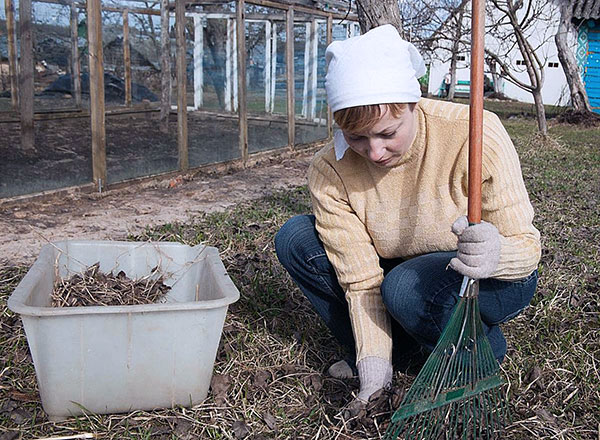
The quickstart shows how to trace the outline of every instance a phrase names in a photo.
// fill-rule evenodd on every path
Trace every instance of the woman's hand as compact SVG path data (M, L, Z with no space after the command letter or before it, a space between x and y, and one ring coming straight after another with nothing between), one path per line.
M358 400L364 403L368 402L369 398L372 394L390 384L392 380L393 371L391 362L382 358L374 356L369 356L360 360L357 364L358 374L359 372L360 388L357 398Z
M470 226L466 216L462 216L457 219L452 226L452 232L458 237L457 256L451 260L449 266L456 271L464 275L474 279L483 279L488 278L496 271L500 257L500 235L496 227L490 223L483 222Z

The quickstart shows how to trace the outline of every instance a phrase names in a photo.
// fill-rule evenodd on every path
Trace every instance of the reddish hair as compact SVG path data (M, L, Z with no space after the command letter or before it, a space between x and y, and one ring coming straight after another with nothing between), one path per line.
M409 105L406 103L390 103L388 104L381 104L365 105L347 108L336 111L333 116L336 123L342 130L354 133L360 133L368 130L375 125L383 113L382 109L383 105L396 118L400 117Z

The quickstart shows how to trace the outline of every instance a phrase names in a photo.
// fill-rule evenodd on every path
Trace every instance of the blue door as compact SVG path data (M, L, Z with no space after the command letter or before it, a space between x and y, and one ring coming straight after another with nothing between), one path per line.
M587 61L584 72L584 80L589 100L594 112L600 113L600 31L592 31L591 28L588 32L588 48Z

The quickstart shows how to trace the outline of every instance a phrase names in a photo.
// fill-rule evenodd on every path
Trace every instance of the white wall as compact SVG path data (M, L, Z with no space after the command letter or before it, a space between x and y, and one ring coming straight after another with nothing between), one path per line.
M556 18L548 21L538 22L536 26L529 30L527 38L534 46L541 45L536 52L539 58L545 61L546 65L544 71L545 76L542 94L544 104L553 105L568 105L568 87L565 76L559 61L553 36L556 32L558 24L558 13L551 3L546 11L548 15ZM443 63L432 57L429 86L428 92L432 95L437 95L444 76L449 71L450 61ZM533 94L504 79L501 88L507 97L524 102L533 103ZM509 55L517 79L529 85L530 81L524 66L517 66L516 61L524 59L516 47ZM467 55L467 61L458 61L457 70L457 80L469 80L470 75ZM497 48L499 44L492 36L486 33L485 46L491 49ZM549 67L548 63L557 63L559 67ZM572 44L575 45L575 37L571 36ZM491 75L486 70L486 74L491 80Z

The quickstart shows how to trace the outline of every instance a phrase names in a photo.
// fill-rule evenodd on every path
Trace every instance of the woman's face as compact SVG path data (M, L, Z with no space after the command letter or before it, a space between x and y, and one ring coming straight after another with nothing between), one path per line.
M395 117L384 104L380 106L382 114L376 124L366 131L357 133L347 131L343 130L344 136L351 149L378 167L387 168L395 166L409 149L415 137L416 129L415 104L409 104L399 117Z

